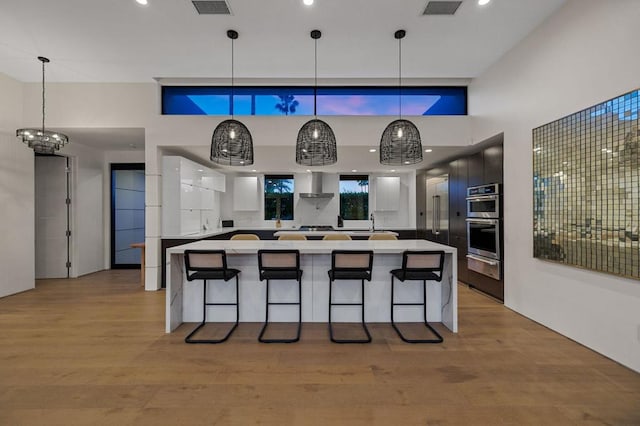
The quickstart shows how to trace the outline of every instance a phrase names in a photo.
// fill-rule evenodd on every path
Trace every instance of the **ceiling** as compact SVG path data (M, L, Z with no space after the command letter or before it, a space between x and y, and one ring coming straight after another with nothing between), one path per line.
M236 29L241 35L235 42L235 73L238 78L277 79L308 78L313 76L313 41L309 35L311 29L320 29L324 34L318 42L318 77L323 78L353 79L366 78L398 78L398 44L392 35L398 28L406 29L407 36L402 43L404 78L475 78L522 39L560 6L565 0L494 0L486 6L479 6L476 0L465 0L454 16L421 16L428 0L316 0L312 7L303 6L302 0L228 0L233 16L198 15L190 0L149 0L148 6L140 6L133 0L1 0L0 5L0 71L20 81L35 82L40 81L40 64L35 58L40 54L53 60L47 67L47 81L68 82L152 82L159 78L226 78L230 76L230 41L226 36L226 29Z
M308 84L313 75L313 41L309 35L311 29L320 29L323 34L318 43L318 77L322 84L395 84L398 76L398 43L392 35L398 28L408 32L402 43L402 74L405 84L464 84L484 71L562 5L565 0L493 0L486 6L479 6L476 0L464 0L454 16L421 16L428 0L316 0L312 7L303 6L302 0L227 0L233 15L198 15L190 0L149 0L148 6L140 6L133 0L1 0L0 5L0 72L23 82L40 82L41 66L36 57L43 54L52 60L47 66L47 82L160 82L201 84L211 82L227 84L231 73L231 42L226 36L227 29L236 29L241 35L234 43L235 76L241 84ZM144 130L128 128L105 129L70 128L61 130L75 143L103 150L144 150ZM378 163L378 155L361 146L339 146L338 163L322 170L375 172L392 170ZM255 166L232 170L268 172L288 171L294 162L294 150L289 146L255 146ZM433 153L425 153L423 163L402 169L422 169L465 152L469 147L445 147L431 146ZM172 152L209 165L209 146L175 148ZM307 168L296 165L293 171L304 172Z

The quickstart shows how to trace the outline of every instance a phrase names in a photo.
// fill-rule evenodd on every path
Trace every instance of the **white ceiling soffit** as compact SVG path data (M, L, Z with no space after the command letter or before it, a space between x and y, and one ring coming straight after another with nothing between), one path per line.
M55 130L65 134L69 137L70 144L76 144L103 151L119 150L128 151L143 151L145 147L145 132L144 128L55 128Z
M230 41L225 34L228 29L236 29L240 36L235 42L235 76L241 79L308 79L313 77L314 44L309 35L310 29L320 29L324 35L318 42L318 77L330 79L390 79L398 76L397 43L393 35L397 29L406 29L407 35L403 42L403 77L408 79L473 78L480 74L552 14L566 0L495 0L485 6L479 6L475 0L464 0L453 16L423 16L426 0L318 0L310 7L302 5L302 0L227 0L234 15L199 15L190 0L149 0L148 6L140 6L133 0L106 1L102 0L1 0L0 5L0 72L21 81L36 82L40 81L40 67L36 57L43 54L52 60L47 69L47 82L153 82L153 78L228 78L231 72Z
M414 165L393 167L379 164L379 152L369 152L370 146L338 146L338 162L330 166L310 167L295 164L295 146L254 146L254 164L246 167L226 167L210 162L210 146L187 146L163 147L163 155L180 155L213 168L217 168L232 172L250 172L255 169L260 173L278 173L291 172L302 173L308 170L337 173L355 170L360 173L383 172L389 172L394 169L398 173L414 170L424 169L465 152L470 147L464 146L430 146L433 152L423 153L423 162Z

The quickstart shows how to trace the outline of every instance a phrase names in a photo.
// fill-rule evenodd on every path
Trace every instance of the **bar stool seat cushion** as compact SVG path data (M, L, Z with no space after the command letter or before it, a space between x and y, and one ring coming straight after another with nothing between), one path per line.
M362 280L362 279L370 281L371 275L369 271L363 270L329 270L328 273L331 281L338 280Z
M284 270L280 271L276 270L265 270L260 272L260 279L261 281L266 279L271 280L279 280L277 279L286 280L290 279L295 280L300 280L303 272L302 270Z
M204 280L202 279L211 280L215 280L222 279L227 281L239 274L241 270L229 268L224 270L200 271L195 272L187 276L189 281L196 280Z
M421 280L436 281L440 281L440 278L438 274L428 271L415 271L400 269L396 269L389 272L401 281L410 280Z

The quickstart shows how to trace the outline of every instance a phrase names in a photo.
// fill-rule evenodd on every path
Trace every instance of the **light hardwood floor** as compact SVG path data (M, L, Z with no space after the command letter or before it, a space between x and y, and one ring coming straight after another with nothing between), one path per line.
M170 335L164 334L164 292L144 292L139 285L139 271L113 271L94 274L75 280L38 280L36 290L0 299L0 425L164 425L252 425L418 425L583 424L640 425L640 375L623 367L460 285L460 331L456 336L439 327L446 341L439 345L412 345L401 342L388 324L370 325L374 343L367 345L337 345L329 342L325 324L304 324L299 344L260 344L256 340L260 324L242 324L228 342L221 345L187 345L182 340L194 325L186 324Z

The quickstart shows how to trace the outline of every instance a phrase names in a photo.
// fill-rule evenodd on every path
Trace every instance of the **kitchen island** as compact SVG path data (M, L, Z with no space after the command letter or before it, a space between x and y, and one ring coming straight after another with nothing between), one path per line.
M302 321L307 322L328 322L329 281L327 273L331 266L331 250L374 250L372 280L366 283L366 305L365 318L367 322L390 322L390 270L400 268L404 250L441 250L446 253L442 283L427 282L427 309L429 322L441 322L453 332L457 332L457 256L455 248L423 240L302 241L274 241L203 240L167 249L166 332L170 333L184 322L199 322L202 318L202 282L186 280L184 268L184 250L226 250L228 266L241 270L239 282L240 322L264 322L266 292L264 283L258 280L257 253L259 249L297 249L301 252L302 286ZM396 284L396 302L418 302L422 296L422 281L408 281L402 284ZM359 281L341 281L334 285L334 301L353 302L359 298ZM270 292L272 300L293 300L297 293L295 281L275 282ZM221 281L211 281L210 292L219 301L234 301L235 293L231 285L223 285ZM422 322L422 311L420 307L397 308L395 316L397 322ZM207 322L229 322L234 320L234 309L217 307L207 312ZM359 307L334 309L334 322L359 322ZM289 310L284 308L271 310L270 321L297 322L297 312L293 307Z

